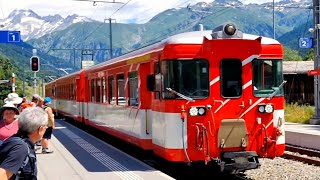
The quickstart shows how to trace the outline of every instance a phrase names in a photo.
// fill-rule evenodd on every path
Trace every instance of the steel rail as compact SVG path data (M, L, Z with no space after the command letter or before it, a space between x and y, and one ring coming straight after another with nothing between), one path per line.
M290 145L286 145L286 150L282 156L283 158L296 160L302 162L309 164L312 164L316 166L320 166L320 159L315 159L318 158L320 158L320 151L313 150L295 146ZM293 153L300 153L298 154L291 154ZM316 158L312 158L315 157L317 157Z

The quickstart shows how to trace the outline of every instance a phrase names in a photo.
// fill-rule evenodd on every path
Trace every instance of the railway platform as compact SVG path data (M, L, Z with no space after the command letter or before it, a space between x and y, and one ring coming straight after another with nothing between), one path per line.
M286 144L298 146L305 148L311 149L318 150L320 151L320 125L301 124L293 123L286 123L285 126L285 130Z
M117 180L135 180L152 179L156 180L173 179L167 175L120 151L112 146L61 120L56 120L56 129L55 129L50 143L50 147L54 152L51 154L41 154L41 150L37 150L38 168L38 179L41 180L89 180L100 180L104 179Z

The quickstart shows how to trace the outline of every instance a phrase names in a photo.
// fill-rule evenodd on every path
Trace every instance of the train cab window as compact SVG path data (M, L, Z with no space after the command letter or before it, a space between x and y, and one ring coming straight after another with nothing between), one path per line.
M276 91L277 91L275 95L276 96L283 95L284 93L283 88L280 87L281 83L282 85L283 79L282 60L277 60L255 59L257 60L253 60L252 64L253 68L253 86L252 86L254 94L257 97L267 97L274 93Z
M139 97L138 80L138 72L136 71L134 72L130 72L129 75L129 102L130 106L138 106L139 102Z
M126 100L125 89L125 85L124 74L121 74L117 75L117 85L118 89L117 94L118 94L117 105L126 105Z
M91 81L91 102L94 102L95 101L94 96L95 98L94 93L95 85L95 81L93 78Z
M109 104L115 105L116 95L115 97L114 88L114 78L113 76L109 76L108 79L108 89L109 87L108 92L108 100Z
M170 60L162 61L161 66L161 76L156 77L156 84L159 78L163 79L162 80L162 99L181 99L182 97L173 92L168 90L169 88L185 96L195 99L203 99L209 97L209 64L207 60L201 59L192 59L188 60L182 59L184 60Z
M240 97L242 94L242 64L240 60L238 59L225 59L221 61L221 88L222 86L221 92L222 96L230 98L235 97Z
M106 101L106 81L104 76L102 79L102 102L105 103L106 103L107 99Z
M96 102L100 102L100 98L101 92L100 93L101 81L99 77L97 80L96 78L96 95L95 93L96 98Z

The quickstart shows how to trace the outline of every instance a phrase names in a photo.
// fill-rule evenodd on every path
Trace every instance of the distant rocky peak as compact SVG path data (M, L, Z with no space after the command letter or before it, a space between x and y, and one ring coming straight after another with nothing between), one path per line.
M41 17L37 14L31 10L30 9L26 10L22 9L18 10L17 9L15 10L9 14L8 18L17 18L28 17L32 17L40 19Z
M242 5L243 3L238 0L216 0L213 2L218 4L225 5L229 5L227 4L232 5Z
M59 21L63 19L60 15L56 14L57 15L51 15L42 17L42 19L46 21L51 23Z

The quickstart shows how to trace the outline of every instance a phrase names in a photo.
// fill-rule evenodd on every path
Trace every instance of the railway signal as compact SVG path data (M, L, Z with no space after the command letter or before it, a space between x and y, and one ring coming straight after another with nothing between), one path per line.
M30 58L31 70L34 72L38 72L40 69L40 58L37 56L33 56Z

